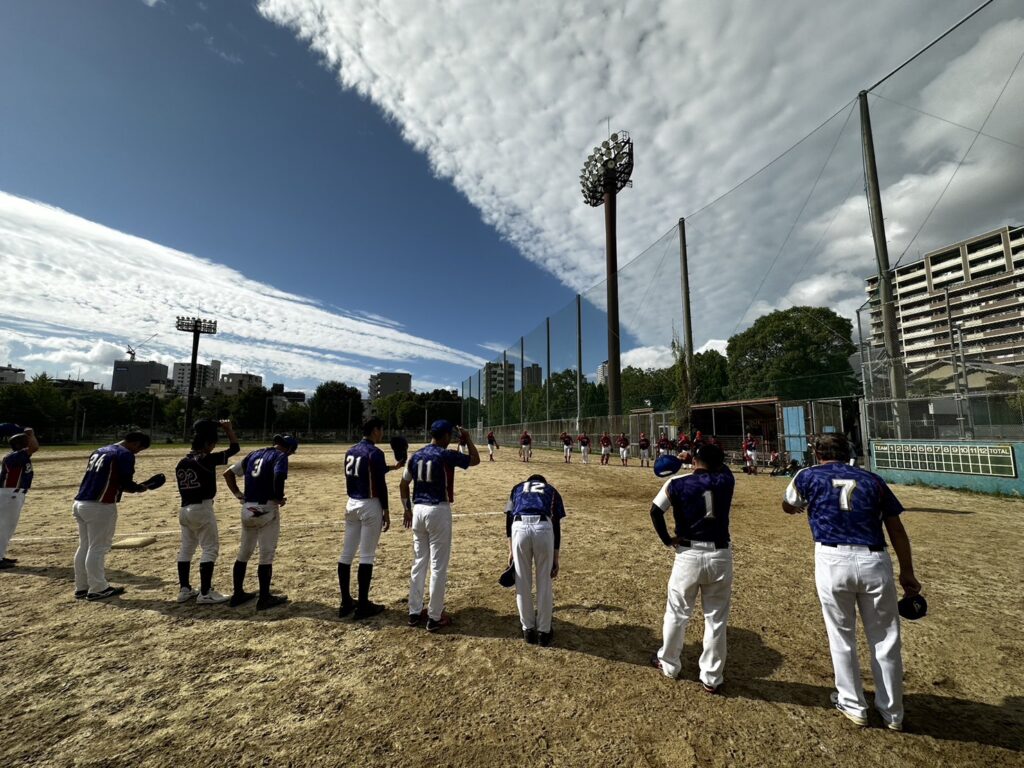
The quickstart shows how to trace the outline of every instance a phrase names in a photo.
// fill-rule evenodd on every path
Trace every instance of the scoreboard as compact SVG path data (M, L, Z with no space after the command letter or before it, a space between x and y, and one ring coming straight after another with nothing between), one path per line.
M1006 443L952 442L877 440L872 442L874 468L878 470L909 470L1002 478L1017 478L1017 473L1012 444Z

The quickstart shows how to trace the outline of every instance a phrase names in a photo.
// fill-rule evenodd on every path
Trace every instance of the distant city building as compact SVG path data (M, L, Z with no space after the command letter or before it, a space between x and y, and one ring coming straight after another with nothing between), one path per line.
M501 397L503 393L512 394L515 390L515 363L509 363L487 362L484 367L483 404L492 402L491 397Z
M24 384L25 380L24 369L8 366L0 366L0 386L12 384Z
M598 367L596 373L596 381L597 385L607 384L608 374L608 361L603 361Z
M61 391L94 391L98 385L97 382L69 379L55 379L51 381L54 387Z
M118 360L114 362L111 386L111 391L116 394L152 391L151 386L156 385L166 388L168 377L168 369L166 365L153 361L130 360Z
M411 373L381 372L369 377L368 390L368 399L371 401L397 393L411 393Z
M950 336L957 353L959 346L958 334L962 334L963 352L967 361L992 365L1019 365L1024 363L1024 227L1016 226L997 229L933 251L918 260L895 269L893 291L900 352L911 375L934 367L936 363L951 363ZM877 274L866 281L870 305L870 343L873 355L880 356L883 341Z
M195 387L196 394L204 395L214 392L218 387L221 377L220 373L221 361L213 359L209 365L197 364L197 371ZM191 369L191 363L174 363L172 370L172 383L175 389L181 394L188 394Z
M235 396L247 389L251 388L262 387L262 376L249 373L229 373L221 376L219 388L222 393L229 396Z
M541 387L543 380L542 370L540 364L534 363L528 366L524 366L522 370L522 387Z

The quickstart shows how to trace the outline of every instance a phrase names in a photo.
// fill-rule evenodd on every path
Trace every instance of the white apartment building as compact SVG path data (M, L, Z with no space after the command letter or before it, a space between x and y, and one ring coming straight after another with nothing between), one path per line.
M229 396L235 396L246 389L258 387L262 387L262 376L245 372L247 373L230 373L222 375L220 378L219 388L222 393Z
M213 359L209 365L197 363L197 371L195 387L196 394L203 395L215 391L218 387L220 380L221 361ZM176 363L172 366L172 386L181 394L187 394L188 392L191 369L191 363Z
M17 384L25 384L25 370L8 365L6 366L0 366L0 385Z
M962 334L964 357L968 360L982 360L987 363L1017 365L1024 363L1024 226L1008 226L932 251L919 260L895 269L893 291L900 348L911 375L933 364L951 360L950 328ZM866 280L870 306L870 338L873 347L882 347L883 341L877 275ZM958 347L959 339L954 337L954 347Z

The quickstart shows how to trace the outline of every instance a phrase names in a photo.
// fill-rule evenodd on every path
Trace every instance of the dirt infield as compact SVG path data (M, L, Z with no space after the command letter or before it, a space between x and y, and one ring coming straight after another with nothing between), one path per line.
M37 454L35 481L10 553L20 564L0 573L0 665L4 696L0 714L0 764L76 766L378 765L409 766L1020 766L1024 727L1024 600L1024 502L915 487L897 487L931 613L923 622L904 622L906 733L888 733L876 718L859 730L828 705L832 674L824 628L814 590L812 545L806 521L780 512L785 480L739 475L732 519L736 571L723 695L707 696L696 682L700 620L688 629L683 679L672 683L646 664L657 645L671 558L652 530L647 511L660 483L647 469L562 464L561 454L537 452L531 470L544 472L566 499L561 572L555 583L555 648L528 647L521 640L513 592L496 585L507 553L502 511L510 487L528 473L507 448L500 459L457 474L454 537L447 604L456 624L438 636L405 626L412 535L401 529L396 476L389 483L396 527L381 537L373 594L389 611L365 624L337 618L336 562L341 545L344 490L340 448L305 446L293 457L274 584L294 601L270 612L176 603L177 503L172 486L121 503L117 535L154 534L156 545L110 552L107 577L129 589L122 598L95 604L73 601L72 560L78 537L69 511L86 453ZM238 539L236 503L223 490L217 501L223 547L213 585L227 592ZM139 455L138 476L172 469L179 452L157 447Z

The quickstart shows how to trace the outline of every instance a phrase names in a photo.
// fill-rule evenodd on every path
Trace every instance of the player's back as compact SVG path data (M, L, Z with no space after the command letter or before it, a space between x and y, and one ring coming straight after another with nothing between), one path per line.
M882 525L883 517L900 514L902 507L883 479L870 471L841 462L830 462L801 469L796 473L786 493L786 500L795 506L801 506L800 501L805 501L808 507L809 519L815 541L832 544L856 544L868 546L884 546L885 540Z
M527 480L514 486L510 494L510 513L514 515L521 514L541 514L546 515L550 518L556 516L560 517L564 516L564 507L559 493L554 487L544 482Z
M376 487L382 481L384 460L382 451L373 443L368 440L363 440L348 450L345 457L345 467L346 489L349 498L365 500L380 497L381 489Z
M135 458L134 454L123 446L116 444L100 447L91 454L76 497L75 501L90 501L104 503L116 503L121 498L121 481L125 475L130 476L134 468Z
M273 447L256 450L247 455L243 461L245 484L244 496L246 502L262 504L278 498L277 477L281 475L287 476L288 458L284 453Z

